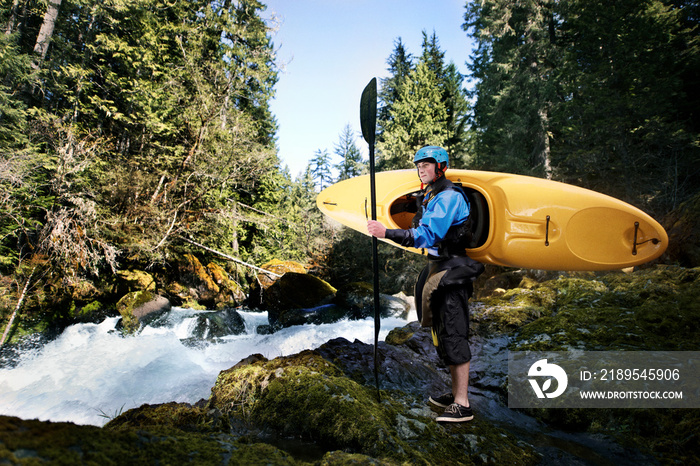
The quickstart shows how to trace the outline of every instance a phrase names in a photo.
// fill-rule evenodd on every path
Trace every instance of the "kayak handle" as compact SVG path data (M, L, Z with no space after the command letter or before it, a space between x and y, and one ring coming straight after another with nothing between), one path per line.
M369 220L368 209L368 200L369 199L365 198L365 211L366 219Z
M549 232L550 219L550 215L547 215L546 218L546 231L545 246L549 246L549 242L548 238Z
M640 242L637 242L638 233L639 227L639 222L635 222L634 225L635 226L634 235L633 247L632 254L635 255L637 254L637 246L646 243L650 241L655 245L659 243L661 241L657 238L652 238L648 240Z

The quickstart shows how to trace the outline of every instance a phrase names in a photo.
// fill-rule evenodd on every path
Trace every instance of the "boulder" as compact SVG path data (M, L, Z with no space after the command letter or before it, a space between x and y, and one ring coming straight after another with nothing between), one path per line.
M352 319L362 319L374 316L374 293L371 285L364 282L354 282L339 288L333 302L341 308L347 310L347 316ZM405 318L410 309L408 302L400 297L396 297L380 293L380 313L382 317L400 317Z
M246 299L243 289L237 282L231 279L228 273L222 266L215 262L210 262L205 266L193 254L184 254L185 260L179 266L179 281L175 281L165 284L165 291L172 297L177 305L195 309L223 309L240 304Z
M219 311L213 311L201 312L197 314L197 322L194 329L192 337L201 340L213 341L219 338L230 335L238 335L245 332L245 321L235 309L229 308Z
M185 254L186 262L180 265L180 272L183 283L193 288L197 295L197 300L203 303L214 303L216 295L220 293L220 288L201 263L198 258L191 254Z
M306 268L300 263L293 261L283 261L276 259L274 259L260 266L262 269L267 270L281 276L289 272L304 274L306 273ZM265 289L272 285L278 278L264 273L259 273L258 278L261 287Z
M153 276L145 271L137 270L122 270L117 272L117 276L119 277L119 289L122 294L133 291L146 290L153 292L156 292L156 282Z
M215 299L217 308L220 307L224 307L243 302L245 299L245 294L242 287L238 283L231 279L225 269L215 262L211 262L207 264L206 269L212 279L219 288L219 292Z
M329 304L335 294L336 289L326 282L312 275L292 272L288 272L262 292L261 308L267 310L271 326L276 326L285 319L284 314L292 310L312 308L326 304Z
M265 291L269 288L283 276L288 273L306 274L306 268L300 263L292 261L283 261L274 259L260 266L263 270L268 270L276 275L271 275L261 272L257 274L257 280L252 283L249 290L247 303L250 308L259 308L264 306L263 302Z
M129 293L122 297L118 302L116 306L118 311L122 318L120 326L125 333L134 333L140 328L142 324L154 319L158 316L170 310L171 305L168 299L158 295L154 295L151 291L142 290Z

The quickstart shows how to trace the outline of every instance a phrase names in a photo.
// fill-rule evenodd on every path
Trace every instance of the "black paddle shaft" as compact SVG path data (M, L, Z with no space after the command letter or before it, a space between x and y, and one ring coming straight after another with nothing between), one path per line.
M363 136L369 147L370 183L371 211L371 216L372 220L377 220L374 148L376 129L377 97L377 85L376 78L372 78L363 91L360 104L360 112L361 128ZM374 372L378 401L380 401L379 381L378 370L378 339L380 328L379 264L378 266L378 247L377 238L372 235L373 279L374 303L374 327L375 331L374 340Z

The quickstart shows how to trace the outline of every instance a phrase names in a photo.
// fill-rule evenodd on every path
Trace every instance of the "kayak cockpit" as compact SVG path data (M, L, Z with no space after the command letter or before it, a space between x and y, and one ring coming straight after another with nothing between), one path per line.
M475 249L484 245L488 239L489 233L489 225L490 217L488 204L483 194L476 190L465 186L460 186L464 191L469 202L470 206L470 215L472 218L472 241L468 249ZM418 198L422 191L415 191L399 197L390 205L390 216L399 228L406 229L411 228L411 222L418 208Z

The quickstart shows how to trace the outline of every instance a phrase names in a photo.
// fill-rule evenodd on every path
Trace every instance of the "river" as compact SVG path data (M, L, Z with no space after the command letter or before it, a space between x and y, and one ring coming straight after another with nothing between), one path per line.
M316 348L331 339L338 337L370 343L374 342L374 319L346 320L331 324L293 326L268 335L257 334L257 327L268 323L266 312L239 311L246 324L246 333L221 337L214 342L193 338L197 311L174 307L157 327L145 327L135 335L125 336L116 329L120 317L109 318L98 324L79 324L67 327L58 338L24 351L10 360L7 356L0 360L0 414L40 420L101 426L120 413L143 404L155 404L173 401L194 403L208 397L220 371L227 369L251 354L259 353L270 359ZM380 340L384 339L391 329L405 325L408 321L398 318L382 318Z

